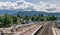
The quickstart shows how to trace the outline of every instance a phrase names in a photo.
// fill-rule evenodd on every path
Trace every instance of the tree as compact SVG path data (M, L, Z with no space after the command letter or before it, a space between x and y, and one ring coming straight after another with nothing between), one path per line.
M18 18L20 18L20 15L17 15Z
M39 21L39 16L35 16L35 21Z
M41 17L43 17L43 14L41 14Z
M47 21L52 21L56 20L56 17L53 15L48 15L46 18Z
M34 21L35 21L34 17L32 17L31 20Z
M13 16L13 24L17 24L17 20L18 20L16 16Z
M28 21L29 20L29 16L25 16L24 20Z
M10 27L12 24L12 19L6 12L6 15L5 13L3 17L5 18L3 18L2 27Z

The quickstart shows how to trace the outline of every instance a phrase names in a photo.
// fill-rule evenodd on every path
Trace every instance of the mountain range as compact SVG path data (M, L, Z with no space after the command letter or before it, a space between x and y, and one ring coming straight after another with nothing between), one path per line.
M60 16L60 13L49 13L41 11L26 11L14 10L0 10L0 15L2 15L6 13L7 11L7 14L14 15L26 16L32 16L37 15L38 17L39 14L43 14L45 16L49 15Z
M41 14L43 14L45 16L52 15L56 16L60 16L60 13L50 13L39 11L20 11L14 14L16 15L27 16L25 15L29 16L33 16L36 15L37 16Z

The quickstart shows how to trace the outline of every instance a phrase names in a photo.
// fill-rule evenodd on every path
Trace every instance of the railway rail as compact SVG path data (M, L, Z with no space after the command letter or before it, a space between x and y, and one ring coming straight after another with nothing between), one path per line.
M52 26L53 28L53 23L52 22L48 22L50 23L45 23L47 24L43 25L43 27L36 32L35 35L53 35Z

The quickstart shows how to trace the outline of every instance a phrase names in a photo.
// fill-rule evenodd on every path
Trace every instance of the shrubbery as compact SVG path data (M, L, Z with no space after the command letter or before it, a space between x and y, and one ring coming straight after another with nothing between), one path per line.
M9 27L13 25L13 24L24 23L24 20L29 21L27 20L36 21L52 21L56 20L56 17L53 15L43 16L43 14L42 14L38 16L33 15L35 16L26 16L14 15L16 16L8 15L7 13L1 16L0 17L0 28L5 27ZM18 23L18 21L19 21L19 22Z

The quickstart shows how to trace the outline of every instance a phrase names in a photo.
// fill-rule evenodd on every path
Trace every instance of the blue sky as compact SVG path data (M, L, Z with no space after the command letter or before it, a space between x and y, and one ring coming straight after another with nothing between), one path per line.
M0 2L4 2L8 1L15 2L17 0L0 0Z
M46 3L57 4L59 4L60 6L60 0L24 0L31 3L37 4L41 1L45 2ZM7 2L5 1L15 2L19 0L17 0L0 0L0 2Z
M60 2L60 0L25 0L25 1L33 3L37 3L41 1L46 2L58 3ZM18 1L16 0L0 0L0 2L4 2L8 1L13 2Z
M26 1L34 3L39 3L41 1L48 3L56 4L60 4L60 0L26 0Z
M47 2L52 1L50 2L55 2L59 3L60 1L60 0L24 0L30 2L35 2L33 3L41 1ZM14 2L18 0L0 0L0 2L4 2L9 1Z

